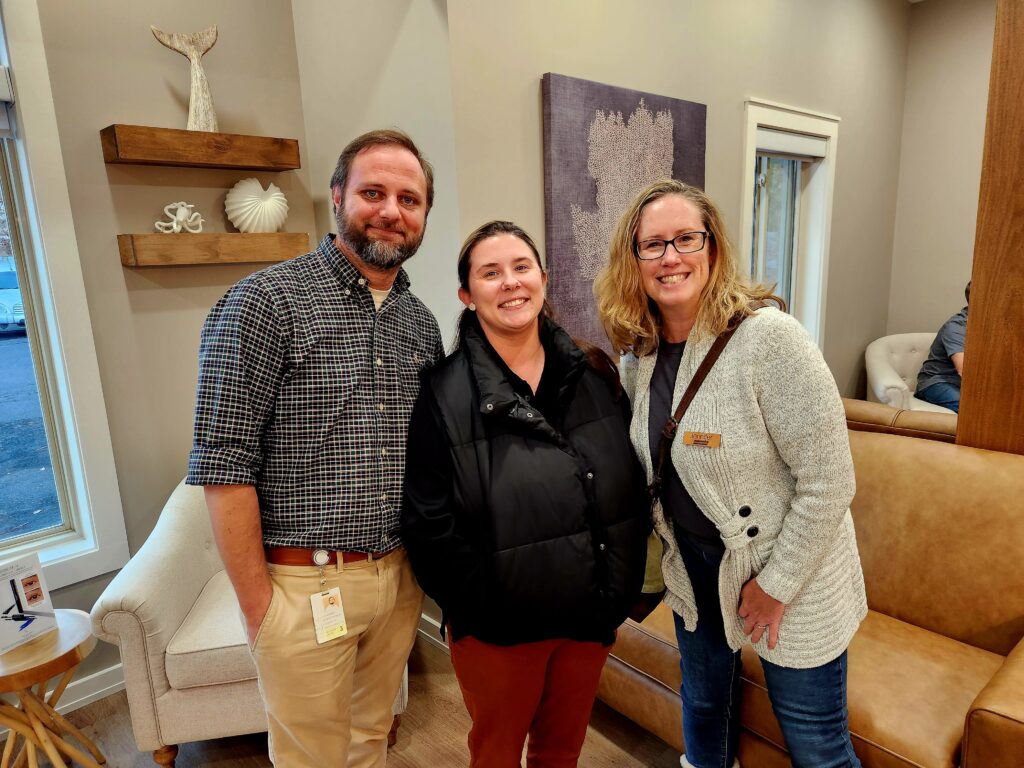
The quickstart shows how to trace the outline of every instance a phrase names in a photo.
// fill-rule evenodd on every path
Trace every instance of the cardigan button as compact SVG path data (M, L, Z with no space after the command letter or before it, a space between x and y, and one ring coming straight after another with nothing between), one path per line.
M752 511L751 507L747 505L742 505L738 511L739 516L744 518L749 517Z
M758 535L760 529L756 526L750 526L746 531L747 535L752 538Z

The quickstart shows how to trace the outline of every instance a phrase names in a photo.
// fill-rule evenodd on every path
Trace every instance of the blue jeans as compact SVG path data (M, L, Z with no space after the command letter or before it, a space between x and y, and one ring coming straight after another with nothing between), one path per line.
M930 403L944 407L958 413L960 398L960 387L946 382L937 382L915 393L915 397Z
M696 768L731 768L738 751L741 660L739 652L733 652L727 644L718 596L718 574L722 553L709 552L677 536L685 565L693 586L698 610L698 623L695 632L685 631L681 617L675 616L675 627L680 650L682 675L683 729L687 760ZM808 669L785 668L762 660L769 696L794 768L860 768L860 763L853 750L849 735L846 698L847 656L845 652L836 659L821 666Z

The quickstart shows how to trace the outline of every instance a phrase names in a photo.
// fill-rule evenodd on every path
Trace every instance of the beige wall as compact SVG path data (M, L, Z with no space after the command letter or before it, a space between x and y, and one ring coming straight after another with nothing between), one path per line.
M203 59L222 131L295 138L306 148L290 3L285 0L232 0L212 12L205 0L179 0L171 5L120 0L86 4L39 0L40 14L78 245L83 270L130 547L134 553L152 530L164 500L185 472L190 443L198 335L203 318L225 289L252 269L248 267L197 267L139 270L121 268L115 234L149 232L166 203L183 199L195 204L206 220L205 231L226 231L222 200L228 187L251 172L104 165L98 131L114 122L184 128L190 79L187 60L157 43L149 29L150 23L166 31L191 32L217 22L221 39ZM278 174L254 174L264 182L273 181L283 189L291 204L286 231L314 231L307 158L303 156L303 170ZM54 603L88 610L111 577L105 576L58 591ZM104 644L88 662L87 672L115 663L116 650Z
M335 221L328 193L329 178L342 148L352 138L373 128L398 127L409 133L435 168L435 198L421 251L406 265L414 291L437 316L446 343L451 337L457 312L455 263L460 241L452 109L451 65L444 0L391 0L385 4L330 0L304 0L292 3L317 227L320 232L335 231Z
M909 4L898 0L776 0L772 2L650 0L641 4L601 0L495 2L449 0L460 211L463 230L495 217L511 217L540 239L544 230L540 78L548 71L707 104L706 189L720 203L734 237L739 218L743 101L754 96L840 116L839 153L835 189L824 352L844 395L858 391L864 346L886 328Z
M995 0L932 0L912 6L908 53L905 106L887 333L934 331L964 304L963 289L971 274L995 14Z

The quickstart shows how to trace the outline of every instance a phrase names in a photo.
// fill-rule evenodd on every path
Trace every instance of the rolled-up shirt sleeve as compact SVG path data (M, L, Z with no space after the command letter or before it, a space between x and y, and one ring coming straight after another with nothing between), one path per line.
M210 312L201 331L193 447L189 459L187 483L193 485L255 485L263 462L262 437L283 379L286 359L283 324L270 296L253 280L243 280L231 289Z
M945 351L947 357L951 358L955 354L965 352L966 317L965 313L961 312L948 320L939 331L938 335Z

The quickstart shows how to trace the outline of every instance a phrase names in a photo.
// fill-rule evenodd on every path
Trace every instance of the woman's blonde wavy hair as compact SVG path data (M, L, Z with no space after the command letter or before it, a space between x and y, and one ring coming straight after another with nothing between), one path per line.
M703 225L709 233L709 277L701 296L693 331L699 335L718 335L730 327L737 317L753 314L757 302L770 301L785 309L785 303L766 286L751 284L741 275L718 208L702 190L676 180L666 179L651 184L636 196L623 214L612 237L608 262L595 279L594 288L599 316L612 346L617 350L644 356L657 350L661 328L660 311L644 290L635 252L636 235L643 210L652 202L669 195L679 195L694 204L701 214Z

